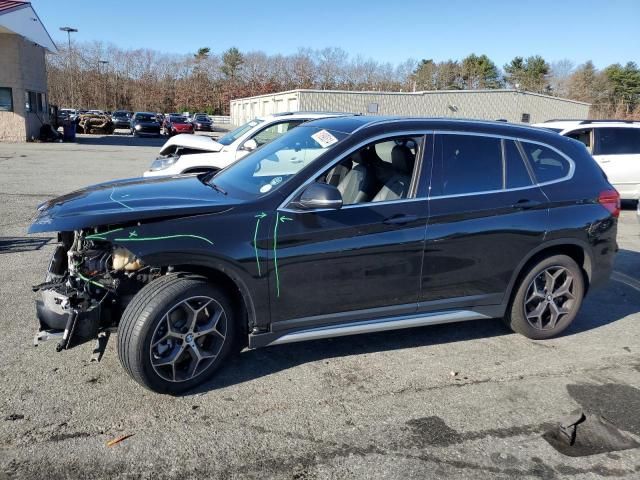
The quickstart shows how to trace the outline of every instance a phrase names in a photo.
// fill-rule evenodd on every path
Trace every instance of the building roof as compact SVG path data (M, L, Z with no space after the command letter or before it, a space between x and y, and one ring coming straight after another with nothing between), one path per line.
M472 95L480 93L488 94L505 93L516 93L531 96L543 97L559 101L585 105L591 105L587 103L565 98L521 90L513 89L478 89L474 90L470 89L462 90L457 89L453 90L433 90L400 92L378 91L340 90L304 89L295 89L292 90L266 94L234 99L232 102L248 100L287 94L302 93L344 94L392 96L396 95L413 96L438 95L447 94Z
M0 0L0 12L1 12L13 9L13 8L27 6L25 5L29 3L28 2L17 0Z
M55 44L32 6L30 2L14 0L0 0L0 33L17 34L53 53L57 53L57 48Z

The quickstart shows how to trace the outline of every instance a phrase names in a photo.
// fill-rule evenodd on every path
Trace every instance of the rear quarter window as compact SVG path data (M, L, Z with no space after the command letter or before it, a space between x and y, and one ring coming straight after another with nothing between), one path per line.
M640 128L598 128L596 131L596 150L595 154L604 155L629 154L640 154Z
M521 142L523 149L529 160L535 176L538 183L543 183L558 180L567 176L570 172L571 166L568 160L554 150L543 145L531 143L525 141Z

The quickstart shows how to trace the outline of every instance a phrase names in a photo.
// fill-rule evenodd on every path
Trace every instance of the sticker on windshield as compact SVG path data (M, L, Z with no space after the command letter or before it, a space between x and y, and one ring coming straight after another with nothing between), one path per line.
M319 143L322 148L326 148L338 142L338 139L334 137L331 133L324 129L317 132L311 136L315 140Z
M262 193L266 193L270 191L272 189L272 185L270 184L265 184L260 188L260 192Z

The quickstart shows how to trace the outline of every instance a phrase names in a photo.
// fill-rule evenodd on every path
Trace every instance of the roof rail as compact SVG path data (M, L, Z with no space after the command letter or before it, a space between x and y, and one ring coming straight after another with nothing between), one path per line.
M584 120L580 122L581 124L602 123L627 123L631 124L636 123L640 123L640 122L632 120L627 120L605 119L592 119L590 120Z
M551 119L547 120L544 122L543 123L557 122L564 121L574 121L581 122L586 120L584 119L574 119L568 118L570 119Z

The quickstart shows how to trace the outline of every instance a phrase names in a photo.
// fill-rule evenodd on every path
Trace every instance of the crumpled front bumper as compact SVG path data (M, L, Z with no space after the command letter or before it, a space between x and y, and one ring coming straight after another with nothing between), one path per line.
M41 299L36 301L36 313L39 323L39 330L34 339L34 344L37 345L40 340L56 337L62 337L57 350L68 349L97 338L99 329L102 312L101 306L87 311L64 307L59 303L60 295L51 290L43 290Z

